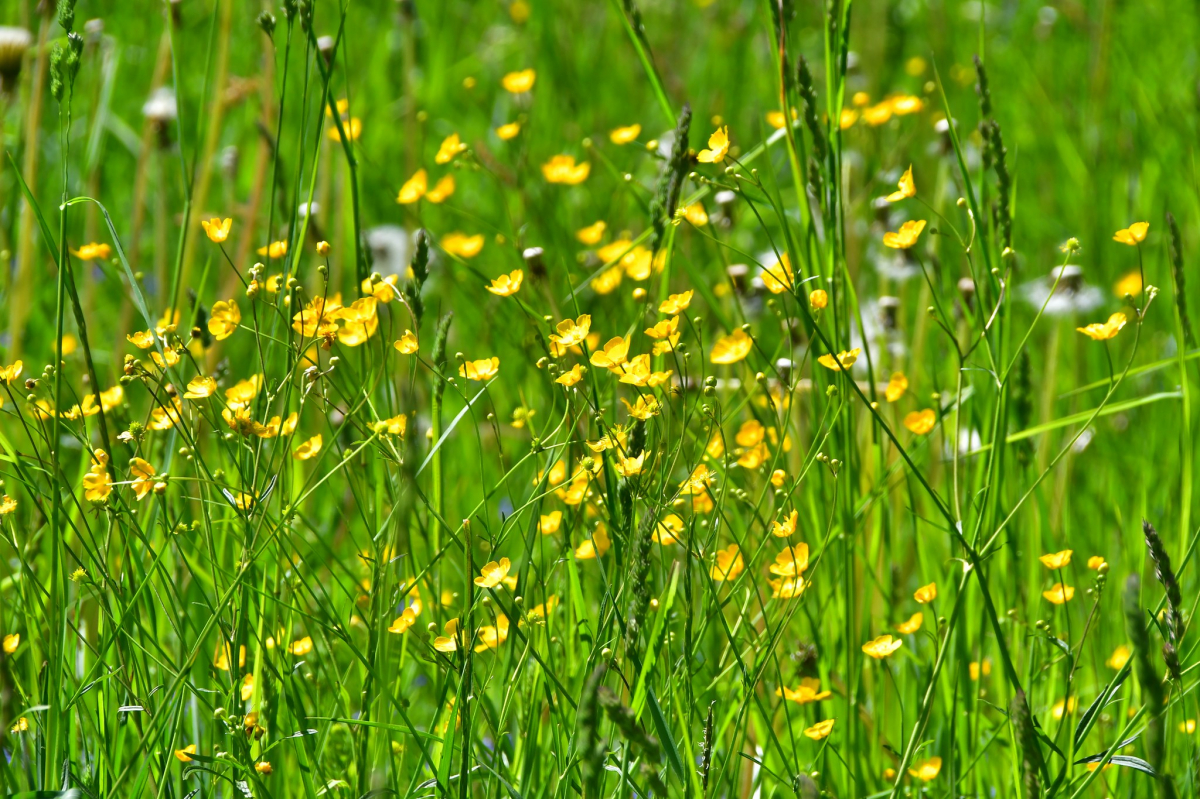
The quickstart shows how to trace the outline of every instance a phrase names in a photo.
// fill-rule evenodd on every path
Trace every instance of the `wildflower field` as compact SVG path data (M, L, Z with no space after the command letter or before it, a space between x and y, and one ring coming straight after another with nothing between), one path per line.
M1200 595L1200 514L1194 514L1199 350L1194 319L1200 257L1198 8L1185 2L800 0L0 0L0 595L0 797L668 797L1184 797L1200 795L1200 637L1189 629Z

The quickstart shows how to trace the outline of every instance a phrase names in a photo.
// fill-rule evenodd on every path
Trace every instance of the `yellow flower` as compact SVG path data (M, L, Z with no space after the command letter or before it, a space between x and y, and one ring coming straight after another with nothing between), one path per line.
M520 123L516 122L512 122L501 125L495 129L496 135L503 141L508 141L514 138L519 134L521 127Z
M577 346L586 340L590 331L591 316L587 314L582 314L575 320L565 319L556 324L556 333L550 335L550 341L562 348Z
M623 145L635 141L640 134L641 130L640 124L632 124L628 126L618 127L610 132L610 139L614 145Z
M526 619L532 622L544 622L547 617L557 607L558 601L558 596L552 594L547 599L545 603L537 605L526 614Z
M442 165L449 163L460 153L467 149L467 145L461 141L457 131L443 140L435 157L435 163Z
M233 220L230 218L222 219L215 217L209 220L202 220L201 224L206 234L211 241L215 243L222 243L227 240L230 232Z
M773 128L778 130L784 128L786 123L786 117L784 112L776 110L767 112L765 118L768 124ZM798 117L796 109L792 108L792 117L794 122Z
M1141 272L1135 269L1125 274L1114 286L1114 294L1119 298L1123 298L1126 296L1137 296L1141 294L1143 287Z
M469 361L459 366L459 375L474 381L483 381L491 379L498 373L499 361L498 357L494 356L489 359L482 359L473 361Z
M0 368L0 381L10 385L16 381L22 373L23 369L23 361L17 359L13 364Z
M605 525L601 523L596 528L591 538L581 543L574 551L574 555L577 560L585 560L603 556L610 548L611 542Z
M918 97L910 95L897 95L889 99L893 113L898 116L906 115L918 112L923 109L924 105L923 101Z
M17 501L5 493L0 499L0 515L7 515L13 513L18 506Z
M894 202L913 197L916 193L915 185L912 173L912 167L911 164L899 180L898 185L898 190L886 196L886 200L890 202Z
M27 717L21 716L16 721L10 731L14 735L23 733L29 731L29 723Z
M343 127L349 141L356 141L361 134L362 128L362 124L360 119L356 117L352 117L343 121ZM336 125L332 125L328 128L327 135L333 141L339 142L343 139Z
M736 543L731 543L725 549L716 551L714 564L711 568L710 573L711 578L717 582L734 580L744 571L744 560Z
M112 481L107 469L109 457L104 450L96 449L93 455L91 467L83 479L84 497L91 502L105 502L112 491Z
M1095 341L1104 341L1114 338L1126 324L1127 319L1124 313L1116 312L1111 315L1105 323L1092 323L1076 329Z
M1113 240L1125 244L1132 246L1136 246L1145 240L1149 226L1149 222L1137 222L1132 224L1126 229L1119 230L1113 235Z
M1056 584L1050 589L1043 592L1043 597L1055 605L1060 605L1072 599L1075 593L1075 589L1060 582Z
M560 528L563 514L559 509L547 514L540 515L539 524L539 530L542 535L551 535L557 532Z
M938 595L936 581L920 587L914 592L914 600L920 604L926 604L936 599Z
M697 161L704 163L718 163L726 157L729 147L728 126L716 130L710 137L708 141L708 148L700 151L697 155Z
M724 365L734 364L746 358L753 346L753 339L742 329L738 328L731 333L717 340L714 344L710 354L710 360L713 364Z
M774 294L779 294L792 291L794 277L788 256L785 252L774 265L762 272L761 277L764 287Z
M499 562L493 561L489 562L482 567L480 576L474 578L474 585L484 588L492 588L498 585L507 577L511 567L510 559L506 558L501 558Z
M915 764L913 768L908 769L909 775L925 782L929 782L936 778L940 772L942 765L942 758L935 756Z
M795 533L798 520L798 512L793 510L790 514L781 521L771 521L771 534L776 537L789 537ZM805 549L807 554L807 545L801 544Z
M874 105L862 109L861 114L862 120L873 127L877 127L887 123L892 117L894 110L890 102L884 101Z
M456 184L453 175L446 175L439 180L435 187L425 193L424 198L429 202L436 204L443 202L455 192Z
M293 452L293 457L298 460L304 461L313 458L321 451L323 444L323 436L318 433L300 444Z
M498 296L505 297L511 296L519 290L523 281L523 270L517 269L508 274L503 274L493 280L491 284L485 288L490 292Z
M628 412L633 418L645 421L659 413L661 409L661 405L655 397L651 396L639 396L636 402L632 405L622 397L622 401L626 407Z
M574 364L570 370L557 377L555 382L566 387L574 386L582 380L582 371L579 364Z
M397 198L397 204L411 204L417 202L426 194L428 186L428 177L425 169L419 169L402 185Z
M667 314L680 314L689 307L694 292L689 290L680 294L673 294L669 295L668 299L661 303L658 309L660 313Z
M898 232L888 232L884 234L883 243L887 247L895 249L907 249L912 247L917 241L926 224L925 220L911 220L903 223Z
M936 412L932 409L923 409L925 410L911 412L905 416L903 423L906 428L917 435L926 435L932 430L936 423L937 419Z
M801 543L794 546L786 547L778 554L769 568L770 573L778 576L793 577L801 575L807 570L809 563L809 549L807 544Z
M772 589L772 598L787 599L795 598L801 595L807 587L808 583L807 584L801 576L783 577L767 581Z
M916 612L910 618L903 622L898 623L896 626L897 631L906 635L915 633L922 627L924 615L920 612Z
M154 479L155 469L150 463L141 458L135 457L130 461L131 487L135 492L137 501L142 500L154 487Z
M1072 697L1068 700L1058 700L1052 707L1051 711L1052 717L1056 720L1061 720L1066 714L1072 714L1076 711L1078 702L1077 697Z
M127 334L126 339L140 349L147 350L154 346L154 335L152 331L147 330L145 331L139 331L132 334Z
M396 416L378 422L373 426L376 432L381 434L404 437L406 431L408 418L405 414L400 414Z
M391 626L389 626L388 631L395 634L402 634L412 627L416 623L417 613L413 608L406 608L399 617L394 620Z
M1067 566L1071 561L1073 550L1064 550L1056 553L1048 554L1040 556L1039 559L1043 565L1050 569L1055 570L1061 569Z
M2 646L3 652L8 655L15 653L19 645L21 637L19 633L5 635L3 639Z
M846 371L856 362L857 358L861 353L861 348L855 348L851 350L839 352L836 357L831 354L827 354L820 356L817 360L819 364L831 370L838 371Z
M678 542L686 528L683 520L676 514L672 513L666 515L656 526L652 534L653 540L661 545L667 546Z
M226 301L219 301L214 304L208 322L208 330L218 342L227 338L239 327L242 318L239 307L233 299Z
M635 458L618 456L615 463L615 469L618 475L622 477L629 477L637 475L641 473L645 458L646 453L643 452Z
M103 260L110 257L112 249L107 243L90 243L81 246L78 250L71 250L72 254L84 261L89 261L99 259Z
M402 354L412 354L418 352L418 342L415 334L410 330L406 329L404 334L394 343L394 347Z
M554 156L541 167L545 179L550 183L572 185L577 185L586 180L590 173L590 162L584 162L577 165L574 156L561 154Z
M257 253L260 255L264 255L270 258L280 258L287 254L288 248L288 241L279 240L272 242L266 246L258 248Z
M775 696L784 697L789 702L800 704L808 704L812 702L819 702L833 695L833 691L821 691L821 680L810 677L805 677L800 680L800 686L793 690L786 686L775 690Z
M479 254L484 244L484 238L482 234L478 234L470 236L459 232L452 232L443 237L441 243L442 249L449 254L466 259L471 258Z
M902 639L893 639L891 635L884 634L862 645L862 651L873 659L881 660L889 657L903 645Z
M857 121L859 117L859 112L848 108L843 108L839 117L839 130L846 130L853 126Z
M1109 658L1105 661L1105 665L1112 670L1121 670L1129 660L1132 654L1131 649L1127 646L1122 644L1117 646Z
M582 243L588 246L594 246L600 242L607 227L605 222L601 220L583 228L579 229L576 233L576 238Z
M457 651L458 625L458 619L454 618L446 623L443 630L444 635L436 637L433 644L435 650L445 653L451 653Z
M978 681L981 676L987 676L991 674L992 668L992 663L990 658L985 658L982 663L973 661L969 663L968 668L969 678L973 681Z
M909 385L908 380L902 372L894 372L891 376L885 390L885 398L887 402L892 403L896 402L904 395L907 390Z
M197 751L197 744L190 744L181 749L174 750L174 757L181 762L192 762L191 754L195 754Z
M257 395L262 386L263 378L261 374L256 374L249 378L240 381L225 391L225 397L230 408L243 408L249 405Z
M264 776L270 776L273 772L273 767L269 761L261 761L256 763L254 767L256 772Z
M827 719L805 729L803 734L810 739L816 741L822 740L829 736L835 723L835 719Z
M217 386L215 379L207 376L197 376L188 383L186 392L184 398L193 400L206 398L211 396L215 393Z
M591 364L599 368L607 368L612 369L625 363L630 341L619 336L612 338L600 349L592 352L590 359Z
M510 93L517 94L530 91L536 80L536 73L534 69L530 68L525 70L511 72L504 75L501 81L503 88Z
M313 648L313 642L311 637L306 636L292 642L287 649L288 653L297 656L303 656L312 652Z
M1101 566L1106 564L1105 557L1098 555L1089 558L1087 562L1087 568L1094 570L1098 570Z
M480 628L478 637L480 642L474 648L474 652L479 653L491 649L495 649L507 639L510 625L507 616L499 615L495 626L488 625Z
M702 227L708 224L709 218L706 211L701 203L694 203L685 207L682 211L684 218L695 227Z
M1179 732L1191 735L1196 731L1197 723L1195 719L1188 719L1185 721L1179 723Z
M815 312L824 309L828 304L828 295L826 291L822 289L816 289L810 292L809 297L810 308Z

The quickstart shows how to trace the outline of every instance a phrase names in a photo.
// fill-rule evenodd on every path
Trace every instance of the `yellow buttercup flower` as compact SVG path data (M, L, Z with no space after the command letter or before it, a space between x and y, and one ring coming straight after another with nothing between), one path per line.
M81 246L78 250L71 250L71 253L82 260L86 261L107 259L111 256L112 250L111 246L105 243L90 243Z
M406 329L403 335L394 343L394 347L402 354L412 354L418 352L418 343L416 335L410 330Z
M789 537L795 533L796 528L798 521L798 512L794 510L781 521L772 521L770 527L772 535L776 537ZM804 548L807 556L807 545L799 544Z
M214 378L206 376L197 376L188 383L184 398L194 400L207 398L213 395L217 389L217 385Z
M206 234L211 241L215 243L222 243L227 240L230 233L233 220L229 218L222 219L215 217L209 220L202 220L201 224Z
M839 130L846 130L852 127L857 121L860 115L858 111L848 108L843 108L839 117Z
M894 111L892 104L886 100L877 104L862 109L861 116L864 122L873 127L877 127L887 123L892 118Z
M266 246L258 248L257 253L273 259L283 257L288 252L288 242L283 240L272 242Z
M607 227L606 223L602 220L580 229L576 233L576 238L582 243L588 246L595 246L600 242Z
M438 204L443 202L453 194L456 188L456 184L453 175L446 175L439 180L434 188L427 191L424 196L424 199L431 203Z
M731 543L724 549L716 551L714 563L710 570L710 576L715 582L731 581L737 578L744 569L744 560L737 543Z
M515 94L527 92L531 90L536 80L536 73L534 69L531 68L522 70L511 72L503 76L501 83L504 89L509 92Z
M520 289L524 275L522 269L517 269L508 274L503 274L493 280L491 284L486 288L489 292L502 297L512 296Z
M1116 312L1111 315L1105 323L1092 323L1084 327L1077 328L1078 331L1097 341L1109 340L1115 337L1125 325L1128 320L1123 312Z
M9 731L15 735L29 731L29 723L27 717L21 716L16 721Z
M710 360L713 364L722 365L729 365L739 362L747 357L753 346L753 339L743 330L738 328L731 333L717 340L714 344L710 354Z
M835 723L835 719L827 719L805 729L803 734L810 739L816 741L823 740L829 736Z
M181 749L174 750L174 757L182 763L192 762L193 758L189 756L197 752L197 744L190 744Z
M451 653L457 651L457 643L459 628L458 618L454 618L447 622L443 629L443 635L436 637L433 643L434 649L440 652L447 653Z
M903 645L902 639L895 639L890 635L885 634L862 645L862 651L870 657L877 660L887 659Z
M773 128L778 130L784 128L786 124L786 116L783 111L768 111L765 115L766 122ZM792 115L793 122L798 119L797 111L793 107Z
M613 144L620 145L624 145L635 141L640 134L641 130L641 125L636 123L628 126L618 127L610 132L610 140Z
M1149 222L1137 222L1132 224L1126 229L1119 230L1113 235L1113 240L1125 244L1132 246L1137 246L1145 240L1149 226Z
M1127 646L1122 644L1117 646L1110 657L1105 661L1105 665L1112 670L1119 670L1124 667L1131 657L1132 653L1131 649Z
M488 358L473 361L469 361L459 366L459 375L474 381L483 381L491 379L498 373L499 361L498 357L494 356L489 359Z
M936 599L938 595L936 581L920 587L914 592L914 600L920 604L926 604Z
M1087 562L1087 568L1093 570L1097 570L1102 566L1106 564L1105 558L1100 555L1096 555L1089 558Z
M1075 589L1060 582L1056 584L1050 589L1042 592L1044 598L1056 605L1061 605L1071 600L1075 593Z
M208 321L208 331L219 341L226 339L239 327L242 318L239 307L233 299L225 301L219 301L214 304Z
M18 505L17 501L5 493L4 495L0 496L0 515L8 515L12 513L17 509Z
M482 567L480 576L475 576L474 581L474 585L484 588L492 588L500 584L509 573L512 564L508 558L501 558L500 561L493 561L489 562Z
M984 658L982 663L974 661L970 662L968 666L968 670L969 678L973 681L979 681L980 677L990 675L992 671L992 662L990 658Z
M635 403L631 404L622 397L622 401L631 417L645 421L659 413L661 409L661 405L655 397L651 396L639 396Z
M478 632L479 643L473 648L476 653L480 653L490 649L495 649L507 639L510 625L508 618L502 615L497 618L496 626L489 625L481 627Z
M668 546L676 543L680 540L685 529L685 525L682 519L676 514L670 513L660 520L652 534L653 540L663 546Z
M838 371L846 371L856 362L857 358L861 353L861 348L855 348L848 351L839 352L836 357L831 354L827 354L820 356L817 360L819 364L831 370Z
M23 370L23 361L17 359L13 364L0 368L0 381L10 385L17 381Z
M811 310L815 312L822 310L828 306L828 295L826 291L822 289L815 289L809 293L809 302Z
M909 775L925 782L929 782L936 778L940 772L942 765L942 758L935 756L914 764L913 768L908 769Z
M795 702L802 705L824 700L832 696L831 690L820 691L820 681L815 678L801 678L800 685L795 689L790 689L785 686L776 689L775 696L782 696L785 700Z
M556 332L550 335L551 342L564 349L582 344L588 338L591 322L591 316L587 314L582 314L575 320L565 319L556 324Z
M1071 562L1071 558L1073 551L1068 549L1054 553L1040 556L1039 559L1043 565L1050 569L1055 570L1061 569L1065 567Z
M885 398L888 403L893 403L897 401L904 395L908 388L909 384L907 377L901 372L894 372L891 376L885 390Z
M717 129L710 137L708 141L708 148L700 151L697 155L697 161L704 163L718 163L726 157L730 145L727 126Z
M579 383L582 379L583 375L582 370L579 364L574 364L571 369L556 378L555 382L569 388Z
M787 253L783 253L775 264L771 267L763 270L761 277L764 287L773 294L779 294L792 291L794 281L794 275Z
M551 535L557 532L560 528L563 514L559 509L547 514L540 515L539 522L539 532L543 535Z
M888 100L895 115L900 116L906 115L918 112L924 108L924 102L918 97L911 95L897 95Z
M1143 285L1141 271L1136 269L1127 273L1118 280L1114 287L1114 294L1119 298L1123 298L1126 296L1136 296L1140 295L1143 289Z
M694 293L691 289L682 293L669 295L668 299L662 302L659 307L659 312L665 314L679 314L688 308L692 299Z
M912 167L911 164L899 180L898 185L898 190L886 196L886 200L890 202L894 202L913 197L916 193L915 185L912 173Z
M794 546L786 547L776 556L775 560L769 567L770 573L778 576L789 577L801 576L807 570L809 563L809 549L807 543L801 543Z
M540 167L547 182L556 184L577 185L586 180L590 173L590 162L576 163L574 156L563 154L554 156Z
M545 603L537 605L526 613L525 617L528 621L536 623L543 622L554 610L557 607L558 599L557 595L552 594L547 599Z
M21 638L20 633L16 633L12 634L8 634L3 637L2 648L4 653L8 655L14 654L19 646Z
M135 492L137 501L142 500L154 487L155 468L150 463L141 458L135 457L130 461L131 487Z
M609 549L611 545L606 526L601 522L596 528L591 538L581 543L574 551L574 555L577 560L585 560L603 556Z
M84 498L91 502L103 502L107 500L112 491L112 481L107 469L107 465L109 458L108 454L103 450L98 449L93 452L92 465L83 478Z
M1059 700L1055 702L1051 709L1051 715L1056 720L1061 720L1065 715L1072 714L1077 710L1078 700L1076 697L1072 697L1068 700Z
M630 477L635 476L641 473L646 454L647 453L643 452L636 457L626 457L618 456L614 465L616 473L622 477Z
M408 420L408 416L404 414L399 415L377 422L374 426L374 430L381 435L386 435L403 437L406 432Z
M294 656L303 656L312 652L313 648L313 642L311 637L306 636L292 642L287 649L288 653Z
M397 204L411 204L417 202L426 194L428 186L428 177L425 169L419 169L402 185L397 198Z
M896 626L897 631L906 635L916 633L922 626L924 617L921 612L916 612L904 622L900 622Z
M888 232L884 234L883 243L887 247L895 249L907 249L912 247L917 241L926 224L925 220L911 220L903 223L898 232Z
M932 409L923 409L923 410L911 412L905 416L903 423L907 429L917 435L927 435L934 427L937 420L936 412Z
M471 258L479 254L484 244L484 238L482 234L468 235L458 232L452 232L443 237L441 241L442 250L450 254L465 259Z
M318 433L300 444L293 452L293 457L298 460L302 461L311 459L317 455L321 450L323 445L323 436Z
M600 349L592 352L590 359L591 364L599 368L613 368L618 367L626 361L630 341L622 337L618 336L612 338Z
M461 141L457 131L444 139L440 146L438 151L435 156L435 163L442 165L449 163L460 153L467 149L467 145Z
M516 122L512 122L501 125L495 129L496 135L503 141L508 141L514 138L519 134L521 127L520 123Z

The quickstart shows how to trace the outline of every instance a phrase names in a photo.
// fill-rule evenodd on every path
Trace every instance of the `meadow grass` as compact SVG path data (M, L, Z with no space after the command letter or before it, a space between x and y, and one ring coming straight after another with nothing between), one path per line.
M1194 260L1198 242L1196 8L1182 2L1025 4L744 0L286 2L2 0L0 38L0 248L5 262L0 370L0 794L13 797L266 796L1108 797L1195 796L1200 790L1193 618L1196 592Z

